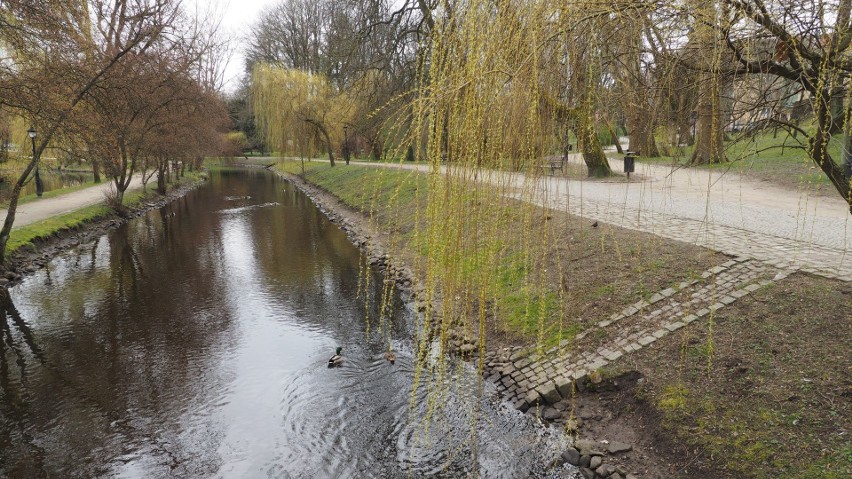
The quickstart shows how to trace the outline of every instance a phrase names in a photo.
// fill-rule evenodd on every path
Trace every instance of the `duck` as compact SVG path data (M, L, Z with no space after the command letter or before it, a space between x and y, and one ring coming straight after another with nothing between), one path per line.
M328 361L328 367L331 368L339 366L343 363L343 356L341 355L342 347L337 347L336 352Z
M391 350L389 350L384 354L384 358L392 365L395 363L396 357L395 353Z

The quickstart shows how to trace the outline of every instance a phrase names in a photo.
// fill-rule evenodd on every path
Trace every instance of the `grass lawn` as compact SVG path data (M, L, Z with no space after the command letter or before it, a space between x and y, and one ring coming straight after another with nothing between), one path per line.
M821 170L807 155L806 146L798 140L779 129L777 136L770 131L760 133L749 138L726 142L725 153L729 162L721 164L709 165L699 167L731 172L740 175L777 184L783 186L828 195L837 195L836 190ZM674 148L677 154L653 158L641 157L639 161L649 163L688 166L693 150L693 146ZM833 138L829 146L830 155L837 162L841 162L841 139Z

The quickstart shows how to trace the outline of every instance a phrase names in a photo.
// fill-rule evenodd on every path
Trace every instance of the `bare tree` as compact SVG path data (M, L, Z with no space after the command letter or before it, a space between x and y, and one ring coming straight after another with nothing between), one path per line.
M147 50L159 36L164 34L177 11L170 0L94 0L70 4L60 1L10 0L2 3L2 22L0 34L12 55L0 67L0 101L3 107L29 119L38 132L35 154L14 184L7 215L0 233L0 264L5 260L5 249L14 221L20 190L37 165L42 153L65 125L71 114L125 56Z

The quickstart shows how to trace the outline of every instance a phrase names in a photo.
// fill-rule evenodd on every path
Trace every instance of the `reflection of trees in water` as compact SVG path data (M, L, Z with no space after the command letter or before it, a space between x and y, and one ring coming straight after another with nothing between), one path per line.
M293 309L299 322L318 325L343 344L364 336L364 303L357 298L358 252L340 231L323 217L304 196L265 172L263 176L240 173L210 180L218 185L196 191L189 198L137 219L52 264L51 285L33 281L13 292L25 316L38 314L34 332L15 307L5 290L0 291L0 474L24 470L23 476L39 476L43 466L52 472L73 471L80 475L104 475L103 466L104 454L120 454L121 444L131 438L148 443L154 449L180 455L184 448L159 441L181 441L180 425L173 423L182 414L187 398L206 397L223 382L222 355L238 342L239 328L230 303L242 290L231 289L226 280L234 273L225 266L225 239L222 228L225 215L214 212L241 206L225 200L224 195L251 195L250 204L278 201L282 208L258 208L247 213L246 228L257 266L247 287L264 287L270 301ZM379 276L372 277L370 293L371 314L374 318L381 293ZM185 451L217 450L216 434L193 439L212 443L187 447ZM72 463L82 457L92 457L101 465ZM173 458L191 463L207 463L207 459ZM370 346L382 351L382 340ZM404 328L404 321L395 321L394 327ZM195 210L200 205L211 213ZM35 438L24 434L34 430Z
M0 389L2 396L0 403L1 415L4 419L0 424L0 451L15 450L14 437L19 437L24 450L19 452L26 454L28 460L35 462L34 466L36 470L43 471L44 450L34 442L34 438L28 431L27 420L31 403L27 387L29 381L27 361L32 358L41 363L45 362L43 354L36 342L32 331L15 307L6 289L0 289ZM15 469L6 470L0 456L0 473L10 472ZM10 365L10 360L14 360L14 366Z

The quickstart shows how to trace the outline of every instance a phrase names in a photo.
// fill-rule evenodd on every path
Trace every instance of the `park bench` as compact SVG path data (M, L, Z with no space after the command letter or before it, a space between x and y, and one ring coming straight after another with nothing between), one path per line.
M559 158L552 158L545 164L539 165L543 168L548 168L550 171L550 175L554 176L556 171L559 170L564 176L564 167L568 160L568 157L574 146L569 144L566 148L564 154Z

